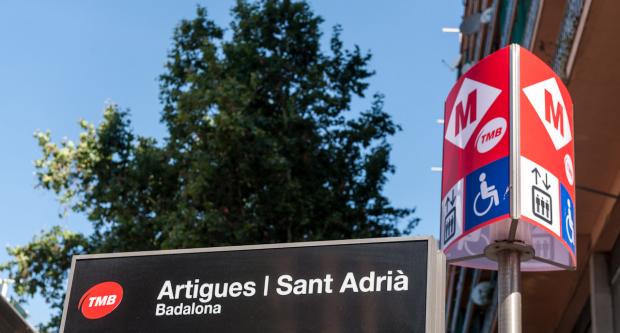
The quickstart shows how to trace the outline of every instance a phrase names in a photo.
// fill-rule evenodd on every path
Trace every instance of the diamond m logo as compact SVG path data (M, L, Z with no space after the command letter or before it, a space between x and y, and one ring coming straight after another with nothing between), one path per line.
M565 104L555 78L550 78L522 89L524 93L534 108L550 137L557 151L569 143L572 139L572 135Z
M477 81L465 78L456 97L447 125L445 135L445 139L462 149L466 146L478 125L493 103L497 98L501 92L501 90Z

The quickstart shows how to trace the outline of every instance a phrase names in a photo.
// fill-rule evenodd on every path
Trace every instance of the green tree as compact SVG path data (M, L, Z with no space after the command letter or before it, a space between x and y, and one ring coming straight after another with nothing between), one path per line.
M67 210L85 214L94 227L91 235L82 235L56 227L35 237L30 244L9 249L13 259L3 266L17 282L17 293L26 297L40 292L56 311L53 320L42 329L51 332L58 327L65 283L71 254L128 251L401 235L409 232L417 222L412 209L394 208L382 193L387 175L395 170L389 161L390 146L387 139L400 129L383 109L383 95L374 94L366 111L351 111L352 98L364 98L372 73L368 66L371 56L356 47L350 50L344 48L340 37L341 27L335 27L327 51L321 48L320 17L314 14L305 2L266 0L253 3L238 1L231 12L230 36L225 38L225 31L208 18L205 8L199 7L195 19L182 21L175 30L165 72L161 77L162 122L167 126L168 136L161 142L132 133L128 112L112 104L106 106L102 123L96 126L85 121L80 122L83 131L76 143L66 140L54 144L48 131L35 133L43 155L35 164L39 187L53 191Z

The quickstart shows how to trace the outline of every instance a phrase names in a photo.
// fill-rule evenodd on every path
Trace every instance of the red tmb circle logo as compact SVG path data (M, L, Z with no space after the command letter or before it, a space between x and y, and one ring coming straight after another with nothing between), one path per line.
M121 285L115 282L108 281L95 285L86 291L79 301L78 308L87 319L98 319L106 316L115 310L122 301L123 293L123 289Z

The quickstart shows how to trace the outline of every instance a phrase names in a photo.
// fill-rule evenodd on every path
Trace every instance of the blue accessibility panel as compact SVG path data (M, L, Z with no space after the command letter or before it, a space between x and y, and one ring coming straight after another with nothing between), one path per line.
M493 219L509 213L510 207L509 178L509 158L505 157L480 168L466 176L466 180L465 215L464 232Z
M571 249L572 252L575 253L576 231L575 217L574 204L566 188L561 184L560 185L561 189L560 193L560 197L562 229L562 237Z

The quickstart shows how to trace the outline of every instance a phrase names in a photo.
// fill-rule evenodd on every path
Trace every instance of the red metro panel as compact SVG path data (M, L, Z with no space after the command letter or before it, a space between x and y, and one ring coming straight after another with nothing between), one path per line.
M521 155L540 164L556 176L559 180L569 191L574 200L575 195L574 182L574 152L573 145L574 132L572 100L567 89L559 78L545 63L530 52L521 47L521 71L520 75L521 85Z
M565 260L552 259L561 262L568 266L576 266L575 184L573 104L567 89L560 78L542 61L527 50L520 49L520 164L521 218L530 222L546 231L567 249L571 257L571 262L567 265ZM560 256L556 253L548 253L548 259Z
M504 48L479 62L460 78L449 93L445 105L443 156L442 197L461 179L473 171L481 167L508 155L510 142L509 125L509 48ZM493 126L484 126L491 121Z
M444 118L443 161L441 220L441 245L443 249L457 256L468 256L473 254L469 247L465 248L462 239L491 223L507 218L509 211L509 201L508 182L509 178L508 159L510 148L510 118L509 113L510 55L509 48L505 48L483 59L469 70L457 81L446 99ZM448 250L456 244L459 253Z

